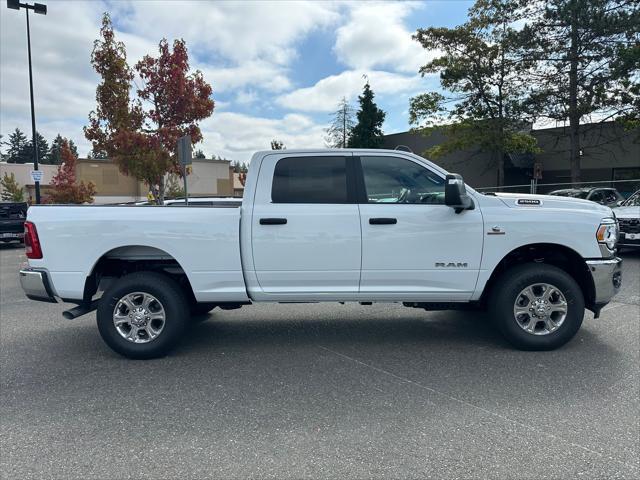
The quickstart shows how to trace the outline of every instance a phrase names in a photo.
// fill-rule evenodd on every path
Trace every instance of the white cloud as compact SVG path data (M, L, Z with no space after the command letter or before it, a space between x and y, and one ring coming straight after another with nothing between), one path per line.
M289 93L282 95L278 98L278 104L293 110L326 112L333 111L338 101L343 97L351 100L361 93L365 80L365 74L372 89L376 95L396 94L409 95L419 91L421 87L421 77L417 75L410 76L383 71L348 70L336 75L325 77L312 86L298 89Z
M366 2L351 10L349 21L344 25L337 29L334 50L339 60L351 68L358 69L370 69L376 67L389 67L395 71L410 72L415 72L433 56L434 52L426 52L419 44L411 38L412 32L408 31L402 21L420 5L413 3L374 3Z
M283 141L287 148L303 148L324 147L325 126L314 123L312 119L306 116L297 114L288 114L279 119L263 118L229 112L220 112L201 123L204 139L202 148L207 155L221 155L231 160L248 161L256 150L269 150L271 140L276 139Z

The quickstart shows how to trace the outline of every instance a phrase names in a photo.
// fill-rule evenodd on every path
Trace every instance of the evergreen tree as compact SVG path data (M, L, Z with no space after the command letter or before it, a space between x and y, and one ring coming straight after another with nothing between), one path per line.
M325 142L328 148L346 148L351 132L355 125L354 116L354 109L344 96L338 104L338 108L332 115L332 120L330 125L326 132Z
M275 139L274 138L271 142L271 149L274 150L284 150L287 148L286 147L282 141Z
M199 150L196 150L193 156L194 158L199 159L206 159L206 155L204 153L201 149L197 149Z
M628 119L639 118L638 107L640 56L640 3L627 0L547 0L543 2L525 2L528 22L521 31L520 36L524 52L537 63L534 75L530 77L532 107L544 117L560 121L569 120L570 158L571 177L573 182L580 182L580 141L579 128L582 120L595 114L604 120L615 118Z
M373 100L375 95L367 82L364 86L362 95L358 97L360 108L357 114L357 123L351 132L347 144L349 148L378 148L382 145L383 139L382 125L387 114L379 108Z
M414 37L427 51L441 51L441 55L430 61L420 69L420 74L438 73L443 92L431 91L412 98L410 102L410 122L416 130L428 135L436 130L444 134L445 140L424 153L429 156L435 158L460 150L475 149L492 154L494 165L497 169L497 185L504 185L504 166L507 153L528 153L537 151L536 140L525 131L534 119L527 116L525 107L531 63L520 54L520 43L516 41L514 25L521 19L520 0L478 0L470 10L467 22L454 28L440 27L431 27L418 30Z
M32 163L34 159L33 142L31 138L27 143L23 145L18 155L18 160L14 163ZM38 153L38 157L39 163L46 163L45 158L49 150L49 146L47 140L38 132L36 132L36 138Z
M17 127L14 132L9 135L9 140L5 144L9 147L6 154L7 162L10 163L24 163L24 161L20 161L20 155L28 141L26 135Z
M58 134L54 140L46 156L42 157L42 163L46 164L50 164L59 165L61 162L61 148L64 141L67 141L69 147L71 151L77 158L78 152L77 148L72 140L68 140Z

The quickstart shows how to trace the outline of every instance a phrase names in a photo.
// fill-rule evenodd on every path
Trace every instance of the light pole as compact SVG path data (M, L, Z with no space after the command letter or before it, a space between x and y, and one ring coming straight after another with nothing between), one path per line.
M47 6L43 4L37 3L32 4L22 3L18 0L7 0L7 8L18 10L25 7L26 15L28 54L29 79L30 91L31 110L32 130L33 156L34 170L39 171L38 150L36 134L36 128L34 102L33 84L30 37L29 16L29 10L33 10L37 14L47 15ZM35 200L36 204L40 204L40 181L34 178L35 188Z

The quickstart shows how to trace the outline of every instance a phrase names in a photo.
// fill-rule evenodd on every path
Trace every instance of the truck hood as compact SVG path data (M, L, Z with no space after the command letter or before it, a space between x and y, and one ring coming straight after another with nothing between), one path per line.
M618 207L613 209L614 212L617 218L629 218L631 219L636 218L640 218L640 206L624 206Z
M505 205L511 208L536 209L559 209L588 211L594 213L599 213L603 218L608 217L613 217L611 208L599 204L588 200L559 196L528 194L504 193L496 193L495 196L501 200Z

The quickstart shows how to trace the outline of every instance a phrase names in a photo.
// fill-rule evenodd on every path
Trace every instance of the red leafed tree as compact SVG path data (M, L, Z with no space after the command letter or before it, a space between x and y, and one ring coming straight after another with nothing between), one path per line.
M95 186L92 182L85 184L84 182L76 183L76 175L75 171L77 158L71 149L67 139L63 139L60 148L60 154L61 162L56 173L51 182L52 190L45 199L45 203L55 203L59 204L66 203L80 204L87 203L93 203L93 198L96 193Z
M105 14L100 38L95 42L91 63L103 79L96 92L97 108L90 115L90 124L85 130L86 137L93 142L94 151L103 151L118 164L121 171L147 183L153 189L157 189L155 197L159 203L163 203L165 190L165 175L170 172L181 174L175 153L178 138L184 135L190 135L193 143L199 142L203 136L197 123L213 113L214 103L211 98L212 88L204 79L200 71L190 72L186 43L182 40L175 40L171 47L165 38L159 44L159 57L152 57L147 55L135 65L135 71L140 78L141 88L137 89L138 99L131 101L129 93L134 74L127 64L124 44L115 40L110 18Z

